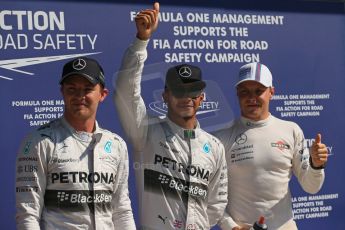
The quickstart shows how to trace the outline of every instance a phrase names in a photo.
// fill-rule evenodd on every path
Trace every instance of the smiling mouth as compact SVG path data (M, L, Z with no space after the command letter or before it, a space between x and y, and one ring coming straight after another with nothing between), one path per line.
M75 107L87 107L87 105L85 104L74 104Z
M191 105L180 105L179 108L186 109L193 108L193 106Z

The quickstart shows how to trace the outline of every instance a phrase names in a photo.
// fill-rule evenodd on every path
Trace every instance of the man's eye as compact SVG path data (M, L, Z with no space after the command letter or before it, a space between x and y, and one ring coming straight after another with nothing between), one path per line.
M89 92L93 91L93 88L86 88L85 91L88 92Z
M256 95L258 96L262 94L262 92L263 94L265 90L259 89L255 91Z

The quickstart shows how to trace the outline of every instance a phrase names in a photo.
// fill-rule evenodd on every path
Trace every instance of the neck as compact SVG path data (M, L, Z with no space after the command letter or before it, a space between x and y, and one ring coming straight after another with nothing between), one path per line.
M261 121L267 119L270 115L270 113L268 113L262 116L258 117L256 117L246 116L242 114L241 114L243 117L256 122Z
M169 114L168 113L168 118L173 122L179 126L185 129L194 129L196 127L197 121L195 116L191 117L180 117L172 116Z
M91 133L94 131L95 127L95 119L79 120L77 120L67 116L65 116L66 121L77 131L81 131Z

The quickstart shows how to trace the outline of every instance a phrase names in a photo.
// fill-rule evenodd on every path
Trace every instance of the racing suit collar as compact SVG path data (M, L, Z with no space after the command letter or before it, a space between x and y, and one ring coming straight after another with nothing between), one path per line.
M266 119L258 121L254 121L250 119L246 118L242 116L241 117L240 119L242 124L247 127L259 127L267 125L273 118L274 117L270 114Z
M166 121L171 128L171 130L172 132L177 134L183 139L192 139L197 138L200 134L199 135L201 128L200 130L200 125L198 121L197 120L196 127L193 129L185 129L179 126L168 118L167 116L164 120Z
M101 134L101 131L97 121L95 121L95 130L93 133L89 133L81 131L76 131L67 121L64 117L62 117L62 121L63 125L67 128L74 137L81 141L86 142L91 142L94 135L99 136L97 135Z

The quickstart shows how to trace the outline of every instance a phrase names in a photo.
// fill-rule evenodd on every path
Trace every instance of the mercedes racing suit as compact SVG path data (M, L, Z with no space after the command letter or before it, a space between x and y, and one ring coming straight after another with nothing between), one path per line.
M119 136L101 128L97 124L94 133L77 132L68 124L66 120L62 117L39 128L25 139L17 155L16 182L16 217L17 229L103 229L107 230L111 229L134 230L135 228L128 192L128 156L126 144Z
M255 122L246 118L242 117L236 120L230 128L219 131L215 134L222 142L225 148L228 167L229 186L230 188L228 195L229 204L227 208L225 216L221 222L221 226L223 230L231 229L238 224L253 224L261 215L265 216L266 222L269 229L280 230L292 230L297 229L296 225L293 219L291 196L289 189L289 182L293 173L297 178L303 189L309 193L314 193L318 192L322 185L324 180L324 169L318 170L312 168L309 163L309 150L305 146L303 132L296 123L282 120L270 115L267 119Z
M204 131L198 126L192 130L185 130L177 125L167 118L163 119L156 117L148 116L144 102L142 98L140 85L143 68L147 55L146 47L148 42L137 39L126 51L116 83L116 88L114 92L114 100L124 129L134 148L134 166L136 173L141 229L150 230L191 229L207 229L216 224L223 214L227 201L227 176L226 163L223 146L218 139Z

